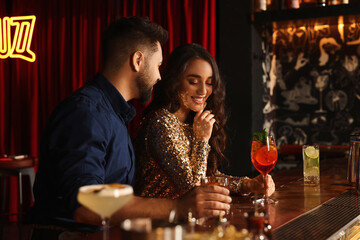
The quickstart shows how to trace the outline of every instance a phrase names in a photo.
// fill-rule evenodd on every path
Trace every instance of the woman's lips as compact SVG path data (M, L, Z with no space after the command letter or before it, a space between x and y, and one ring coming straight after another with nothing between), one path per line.
M197 104L203 104L204 102L204 98L200 97L192 97L192 100Z

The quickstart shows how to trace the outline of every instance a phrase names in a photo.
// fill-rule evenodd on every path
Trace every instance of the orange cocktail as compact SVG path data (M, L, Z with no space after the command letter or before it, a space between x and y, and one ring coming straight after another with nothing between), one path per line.
M277 150L275 142L269 142L269 145L258 140L253 140L252 144L251 155L251 159L254 166L262 175L264 175L270 172L274 167L277 161Z
M274 167L277 161L278 155L275 141L273 136L269 135L264 128L263 132L254 134L252 143L251 152L251 159L254 166L262 175L265 186L265 197L256 201L266 204L272 204L277 203L277 200L271 199L266 195L267 183L267 175Z

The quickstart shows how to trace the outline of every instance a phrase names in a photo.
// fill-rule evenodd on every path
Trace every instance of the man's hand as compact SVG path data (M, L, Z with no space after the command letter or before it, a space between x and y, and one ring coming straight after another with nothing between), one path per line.
M226 210L230 209L230 204L232 200L229 194L229 190L223 187L217 186L213 186L205 185L196 187L190 191L184 196L181 198L176 200L177 202L177 212L180 218L186 218L190 209L193 215L198 218L202 217L217 216L222 212L224 215Z
M169 199L149 198L134 196L131 201L113 215L110 220L110 224L115 225L120 224L120 222L126 219L148 217L154 219L169 219L169 214L171 210L176 209L176 217L182 219L186 219L190 208L194 217L198 218L203 217L218 216L221 212L224 214L226 210L230 209L231 198L229 195L229 190L224 187L205 185L196 187L190 191L184 196L182 198L174 200ZM75 211L74 218L75 221L95 225L101 225L101 220L99 216L88 209L82 206Z

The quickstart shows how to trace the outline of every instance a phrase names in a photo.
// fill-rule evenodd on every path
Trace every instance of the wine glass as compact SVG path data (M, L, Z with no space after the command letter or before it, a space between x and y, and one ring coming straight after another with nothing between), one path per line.
M251 150L251 159L254 166L258 171L262 174L265 186L265 189L267 189L267 176L269 172L273 169L277 161L278 156L277 151L276 144L273 136L266 134L266 136L260 137L255 135L253 138ZM267 196L266 191L265 192L265 196L260 199L254 201L264 204L274 204L278 202L278 201Z
M103 240L109 240L109 221L111 216L118 210L122 207L129 201L130 201L133 195L133 189L130 185L118 184L109 184L89 185L80 187L77 197L78 201L84 206L96 213L100 216L102 220L102 224L104 228L103 233Z

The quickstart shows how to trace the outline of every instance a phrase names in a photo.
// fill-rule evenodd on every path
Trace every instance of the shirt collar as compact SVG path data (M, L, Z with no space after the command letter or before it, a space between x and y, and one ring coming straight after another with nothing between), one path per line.
M97 75L94 80L95 85L96 85L104 92L106 96L109 100L115 112L121 116L124 120L127 125L136 115L136 111L135 109L132 105L125 101L125 100L118 90L111 84L109 80L108 80L101 74L97 74Z

